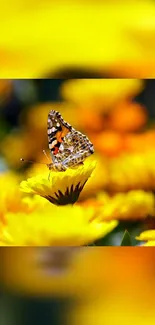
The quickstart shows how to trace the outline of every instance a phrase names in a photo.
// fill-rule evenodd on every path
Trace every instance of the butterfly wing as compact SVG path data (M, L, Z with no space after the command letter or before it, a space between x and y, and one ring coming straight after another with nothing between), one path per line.
M64 161L65 164L67 164L69 168L70 167L76 166L83 163L85 159L89 156L94 153L94 149L93 145L87 137L80 132L75 130L71 130L73 131L66 136L67 140L70 139L69 144L69 146L65 149L69 151L68 157L67 154Z
M60 113L56 111L53 110L49 112L48 117L48 125L47 129L48 137L49 147L51 154L52 158L54 157L60 160L59 158L60 154L59 151L60 147L64 140L64 137L70 132L72 128L71 125L64 121Z
M77 163L78 164L82 162L87 156L91 155L94 151L92 143L91 143L87 137L80 132L75 130L70 124L65 121L64 120L59 112L53 110L49 112L48 119L48 135L49 147L51 154L53 162L58 162L69 161L69 165L71 166ZM79 157L79 153L81 157L81 159L76 161L76 157Z

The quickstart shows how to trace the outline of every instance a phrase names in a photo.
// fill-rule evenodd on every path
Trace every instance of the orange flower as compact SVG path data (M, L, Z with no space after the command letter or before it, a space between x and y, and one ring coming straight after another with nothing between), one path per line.
M91 132L101 132L106 125L106 119L100 113L95 111L96 110L91 110L87 108L80 108L80 106L77 110L77 119L81 128Z
M129 132L136 131L145 125L147 121L147 113L145 109L142 105L128 101L125 101L121 102L112 110L110 118L110 126L114 129L119 130L117 131Z
M124 148L124 139L122 136L122 135L115 131L109 130L102 132L94 138L94 142L93 140L96 150L97 150L101 153L108 156L115 156L119 154Z
M154 150L155 136L155 130L150 130L145 132L137 134L132 134L126 135L124 139L125 145L126 150L133 152L143 152L152 151Z

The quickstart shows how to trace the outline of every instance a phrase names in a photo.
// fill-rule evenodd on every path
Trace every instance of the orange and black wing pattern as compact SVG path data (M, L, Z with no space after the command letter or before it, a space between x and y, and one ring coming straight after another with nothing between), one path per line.
M60 147L64 140L64 137L72 130L72 126L63 120L63 119L60 113L56 111L52 110L51 110L48 115L48 131L47 129L48 135L49 149L50 149L53 155L57 155L59 152Z

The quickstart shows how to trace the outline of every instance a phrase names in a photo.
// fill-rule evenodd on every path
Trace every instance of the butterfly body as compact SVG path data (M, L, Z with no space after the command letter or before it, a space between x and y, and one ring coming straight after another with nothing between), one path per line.
M48 119L48 134L49 148L51 153L52 161L48 166L50 170L64 171L68 168L73 168L77 167L84 162L85 158L86 158L95 152L92 144L87 137L80 132L76 130L68 123L64 120L59 112L53 110L49 112Z

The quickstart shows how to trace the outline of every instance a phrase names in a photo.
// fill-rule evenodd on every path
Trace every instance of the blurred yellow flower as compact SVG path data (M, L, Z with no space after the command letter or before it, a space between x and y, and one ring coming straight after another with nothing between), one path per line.
M154 241L152 240L149 241L141 246L153 246L151 247L155 246L155 239Z
M112 109L114 104L115 104L120 100L136 95L142 88L143 84L142 80L138 79L72 79L66 81L61 88L61 93L64 98L72 102L81 107L90 108L88 109L103 111L107 111Z
M155 246L155 230L147 230L143 232L138 236L137 235L136 239L147 243L145 243L141 246Z
M110 232L117 226L118 222L113 220L109 222L99 222L92 217L94 214L94 209L90 208L86 209L78 206L71 206L69 205L61 207L52 206L49 202L46 207L40 208L29 214L26 213L6 214L7 225L2 228L0 234L0 242L9 246L80 246L92 243L97 239L103 237Z
M32 196L26 196L22 193L21 192L19 187L21 179L22 178L13 173L7 172L0 174L0 189L1 187L0 195L0 199L1 203L0 208L0 223L5 224L6 224L6 214L9 213L19 213L17 212L29 213L36 209L36 207L40 206L40 207L44 206L45 202L46 202L43 198L36 196L30 197Z
M137 190L133 191L129 191L128 193L119 193L112 196L108 195L105 191L98 194L96 199L89 199L80 204L84 206L92 206L97 210L99 220L110 220L114 219L121 220L140 220L145 218L148 216L155 216L155 198L153 193L145 192L141 190Z
M153 1L111 1L107 2L103 1L91 2L85 1L69 0L56 2L54 1L45 1L44 6L40 2L36 1L27 3L17 0L14 2L9 0L8 5L3 3L0 15L0 28L6 32L1 35L0 46L0 77L33 78L39 77L69 68L83 68L100 73L118 68L124 67L122 74L127 75L138 65L136 77L142 77L141 66L143 73L143 77L150 77L149 72L153 74L155 70L154 47L155 24L154 23L155 5Z
M148 215L151 216L155 216L155 198L153 193L152 192L148 193L141 190L130 191L127 193L119 193L111 197L109 197L105 194L101 194L98 199L101 205L102 201L103 203L102 213L101 216L102 220L109 220L113 219L122 220L134 220L143 219L147 217Z
M20 193L19 188L18 190L18 185L20 181L20 177L15 174L12 172L5 172L0 174L0 202L1 200L0 209L0 221L5 221L4 215L6 211L14 211L17 202L18 202L19 196L18 197L18 192Z
M13 187L18 185L20 179L19 175L16 174L16 173L9 171L4 172L0 173L0 187L1 189L0 194L1 196L2 192L6 191Z
M80 127L78 112L77 108L73 104L66 102L52 102L54 101L46 103L38 104L32 107L28 110L24 110L23 114L21 115L21 119L20 119L23 125L26 126L30 130L34 129L34 132L42 131L47 137L47 120L48 114L50 110L55 110L60 112L65 120L69 123L76 128Z
M44 199L36 197L35 195L32 199L32 197L24 196L21 192L19 188L19 183L17 187L12 183L10 183L8 188L4 186L1 191L0 196L1 205L0 206L0 224L6 224L7 222L6 217L7 213L13 213L15 214L21 212L26 213L30 213L35 210L38 206L43 206L45 202L41 202L45 200Z
M109 159L109 163L107 172L109 176L109 181L108 190L114 192L124 191L128 191L134 189L138 189L151 190L155 189L155 163L154 165L155 157L155 153L152 151L142 153L124 154L119 157L113 158L114 159Z
M100 156L95 153L93 156L88 157L87 162L88 164L88 162L92 163L94 159L97 161L96 167L91 178L89 180L84 187L82 192L80 196L80 200L83 200L93 196L99 191L106 188L108 184L108 179L109 181L107 170L108 172L108 162L106 158Z
M75 169L68 169L64 172L57 172L53 171L42 174L35 177L30 178L26 181L21 181L21 190L26 193L35 194L45 198L54 204L59 205L74 204L78 200L80 193L88 179L91 175L96 166L96 162L89 163L85 162L83 165Z

